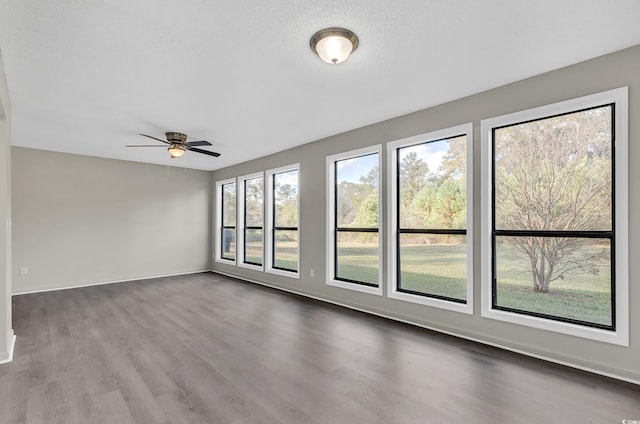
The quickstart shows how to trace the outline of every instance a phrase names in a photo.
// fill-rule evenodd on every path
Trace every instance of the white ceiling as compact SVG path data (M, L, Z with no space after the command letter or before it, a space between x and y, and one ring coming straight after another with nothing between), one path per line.
M0 42L13 109L13 145L102 157L213 170L469 95L640 43L640 0L316 0L312 1L288 0L120 0L98 1L74 0L0 0ZM315 31L328 26L343 26L359 34L360 46L348 61L335 67L324 63L310 51L309 40ZM169 160L165 149L125 148L125 144L154 143L136 134L144 133L162 137L165 131L187 132L191 140L205 139L214 143L213 150L223 153L220 159L188 152L183 159Z

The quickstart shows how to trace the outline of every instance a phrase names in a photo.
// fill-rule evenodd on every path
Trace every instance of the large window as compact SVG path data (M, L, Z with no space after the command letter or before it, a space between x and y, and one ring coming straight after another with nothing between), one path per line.
M217 209L218 231L216 253L216 260L223 262L232 263L236 263L236 235L236 183L234 178L227 180L216 182Z
M626 149L627 89L619 89L558 104L483 121L482 126L487 174L485 178L492 190L485 193L489 228L485 236L487 259L482 315L620 344L628 344L627 313L628 306L627 287Z
M267 171L268 197L268 220L269 230L267 236L267 272L299 278L299 165L293 165L288 167Z
M390 175L390 223L392 234L389 250L389 297L471 314L473 310L472 296L473 292L472 217L469 195L472 191L472 123L388 143L388 155Z
M327 157L328 200L327 205L328 231L327 284L374 294L382 295L381 278L381 254L380 167L381 145Z
M263 216L264 212L263 203L263 174L259 173L238 178L238 196L240 200L238 207L239 226L243 229L238 233L238 265L244 267L262 270L263 264L263 242L264 238L263 225Z

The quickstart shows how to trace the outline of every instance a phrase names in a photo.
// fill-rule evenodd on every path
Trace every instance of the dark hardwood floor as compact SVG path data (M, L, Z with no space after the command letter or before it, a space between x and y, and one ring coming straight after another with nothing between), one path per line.
M640 419L640 391L638 387L469 342L213 274L209 273L25 295L14 297L14 328L18 337L14 362L0 366L0 423L138 423L142 424L215 423L314 424L393 423L622 423L623 419Z

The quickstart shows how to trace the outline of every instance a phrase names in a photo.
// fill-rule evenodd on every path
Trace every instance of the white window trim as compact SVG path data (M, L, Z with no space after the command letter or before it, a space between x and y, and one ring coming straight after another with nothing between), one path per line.
M301 196L300 187L300 163L289 165L265 171L265 176L264 183L267 196L266 211L266 226L265 249L265 271L272 274L286 277L300 279L300 258L301 234L300 211L300 200ZM297 272L278 269L272 267L273 259L273 204L274 200L273 185L273 179L275 174L285 173L294 170L298 171L298 185L297 189L298 201L298 213L297 217L298 225L298 241L297 264Z
M216 235L215 239L216 247L215 261L221 263L229 265L237 265L238 257L238 219L237 214L238 186L236 178L224 179L216 182L216 202L215 206L216 214ZM236 251L235 260L223 259L222 256L221 246L222 234L222 185L236 183Z
M383 253L382 249L384 236L382 216L383 205L382 200L382 145L377 145L328 156L326 159L327 203L327 225L326 229L327 237L326 241L327 245L326 267L327 277L326 285L342 288L375 295L382 296L383 292ZM378 208L379 262L378 266L379 272L378 287L373 287L334 279L335 271L335 265L334 261L335 253L335 215L334 211L335 205L335 163L338 161L376 153L378 154L378 167L379 171L378 176Z
M482 162L482 250L482 305L481 316L488 318L623 346L629 346L629 314L628 209L628 87L624 87L578 98L488 119L481 121ZM616 249L615 268L616 281L615 286L616 331L611 331L492 309L492 286L491 211L492 138L491 133L493 128L546 117L611 103L615 103L615 220L615 245Z
M243 176L237 178L237 184L236 189L238 202L237 213L237 227L239 230L236 235L237 245L236 249L237 253L237 265L240 267L260 271L264 271L265 253L265 244L264 203L265 181L263 172L259 172ZM244 262L245 246L245 233L244 229L245 225L245 184L247 180L257 179L255 178L262 178L263 186L263 193L262 214L263 218L262 243L263 248L262 265L249 264Z
M387 144L388 200L388 226L390 230L388 248L388 289L387 294L389 298L472 315L474 310L473 305L473 182L473 123L468 123L462 125L418 135L394 141ZM467 176L466 194L467 200L467 218L466 223L467 259L466 304L424 296L406 293L398 291L397 270L397 219L398 215L396 197L398 192L397 169L397 149L456 136L463 134L467 135Z

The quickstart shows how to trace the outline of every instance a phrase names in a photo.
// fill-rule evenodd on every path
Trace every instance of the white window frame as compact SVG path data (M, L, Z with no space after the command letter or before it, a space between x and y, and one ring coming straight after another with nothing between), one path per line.
M216 236L215 240L216 246L215 253L215 261L221 263L229 265L237 265L238 261L238 186L236 178L230 178L224 180L216 181ZM221 246L222 240L222 198L223 194L222 185L233 183L236 183L236 251L235 260L231 260L222 258L222 250Z
M236 189L238 202L237 209L237 236L236 234L237 245L236 249L237 263L239 267L260 271L264 271L265 255L265 227L264 223L265 197L265 181L263 172L259 172L243 176L237 178L237 182ZM263 250L262 261L262 265L257 265L244 262L245 258L245 207L246 203L245 194L245 184L247 180L252 180L258 178L262 178L263 188L262 217L263 217L262 230L262 244Z
M272 274L299 279L300 277L300 249L301 243L300 200L301 196L300 185L300 163L293 164L265 171L264 185L267 196L266 211L266 220L265 253L265 271ZM274 175L287 172L297 170L298 182L297 191L298 201L297 216L298 240L297 263L297 271L289 271L273 268L273 259L274 255L273 248L273 231L274 227L273 218L274 197L273 188L273 181Z
M472 315L474 310L473 305L473 282L474 278L473 259L473 123L468 123L452 127L393 141L387 144L388 196L388 226L390 230L388 248L388 289L387 294L389 298ZM397 164L397 149L453 137L465 134L467 138L466 153L466 198L466 242L467 266L466 287L466 303L460 303L432 297L413 294L398 291L397 267L399 266L397 258L398 214L396 198L398 193Z
M337 154L326 157L327 205L327 240L327 254L326 259L327 285L356 291L381 296L383 295L383 250L382 250L384 234L383 228L382 213L383 206L382 199L382 144L372 146ZM335 212L335 162L351 158L378 153L378 208L379 262L378 267L379 271L378 286L376 287L343 281L334 279L335 271Z
M488 318L608 343L629 347L629 310L628 231L628 86L603 92L492 118L481 121L482 164L482 254L482 305L481 316ZM492 128L534 120L599 106L615 102L615 170L615 253L615 307L616 330L611 331L494 309L492 307L492 209Z

